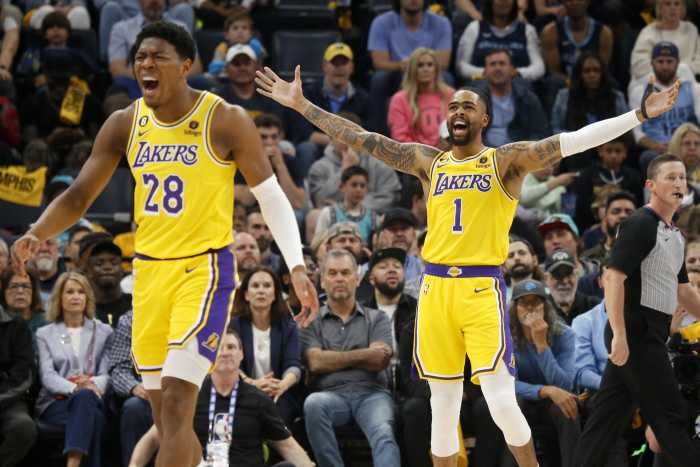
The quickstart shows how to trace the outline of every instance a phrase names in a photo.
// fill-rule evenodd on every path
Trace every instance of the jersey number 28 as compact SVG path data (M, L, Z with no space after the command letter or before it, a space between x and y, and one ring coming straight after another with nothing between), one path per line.
M149 189L144 208L144 213L152 215L159 215L162 208L168 215L175 216L180 214L184 207L184 201L183 197L184 189L184 183L182 179L176 175L169 175L162 180L154 174L150 173L143 173L142 178L143 184ZM159 190L162 185L162 196Z

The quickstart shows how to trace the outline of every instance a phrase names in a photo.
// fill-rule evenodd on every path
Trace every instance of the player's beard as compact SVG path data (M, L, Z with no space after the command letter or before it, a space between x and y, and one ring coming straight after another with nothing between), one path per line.
M449 142L454 146L465 146L472 142L474 138L474 132L471 124L468 124L465 130L465 134L457 138L454 136L452 127L448 124Z
M393 298L402 293L405 283L404 281L399 281L396 285L392 286L385 282L380 282L376 283L375 287L378 291L384 295L389 298Z

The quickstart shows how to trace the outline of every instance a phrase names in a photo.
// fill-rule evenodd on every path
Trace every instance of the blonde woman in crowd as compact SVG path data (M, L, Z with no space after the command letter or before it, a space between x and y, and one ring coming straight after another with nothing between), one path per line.
M98 467L102 466L100 449L104 416L103 396L109 384L107 359L104 351L112 331L111 327L95 319L95 299L93 291L86 277L76 272L66 272L58 278L49 300L47 318L50 323L36 332L39 356L41 387L36 406L37 415L44 423L63 427L65 431L65 446L63 452L67 457L67 467Z
M454 89L447 85L442 78L442 72L435 50L419 46L409 57L401 88L390 100L388 115L388 123L392 138L402 142L416 142L436 146L440 140L440 125L445 120L447 111L447 104L454 93Z

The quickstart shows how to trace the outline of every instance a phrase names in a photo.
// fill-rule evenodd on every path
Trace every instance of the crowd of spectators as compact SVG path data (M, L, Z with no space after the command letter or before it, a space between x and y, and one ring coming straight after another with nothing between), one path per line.
M411 360L416 305L424 266L420 251L426 237L426 206L421 182L324 135L305 120L255 91L254 72L275 59L272 25L290 11L262 0L94 0L19 0L0 7L0 465L146 465L158 445L146 392L130 360L133 224L113 213L90 214L57 238L44 241L24 277L9 262L9 247L44 206L70 185L88 155L103 119L140 96L128 56L140 27L158 20L175 22L200 38L204 32L217 34L208 51L202 41L188 79L191 87L217 93L229 103L242 106L253 119L272 167L297 216L307 271L320 293L323 308L310 328L298 329L291 315L300 308L289 274L251 192L240 174L235 178L234 251L240 283L232 312L231 333L222 340L222 359L203 387L194 423L199 438L207 440L206 414L211 388L224 400L234 378L243 380L230 456L231 465L295 464L342 465L358 453L347 449L346 440L365 439L375 465L429 467L429 385L412 377ZM480 87L488 97L491 117L483 136L487 145L539 139L638 108L648 81L660 90L682 81L675 109L602 146L525 177L504 270L518 373L515 392L533 429L540 464L570 466L576 440L608 359L602 336L606 317L600 278L619 223L648 200L644 185L646 165L658 154L673 153L686 164L688 189L676 222L687 238L686 264L691 278L700 278L700 19L700 0L396 0L382 11L374 4L333 2L341 41L325 47L316 75L304 79L304 94L318 106L402 142L418 142L447 149L446 106L455 90L465 85ZM467 380L461 416L463 436L477 441L469 447L470 466L514 465L478 388ZM630 455L643 442L644 422L636 414L607 461L610 466L636 465ZM679 332L690 323L681 309L673 324Z

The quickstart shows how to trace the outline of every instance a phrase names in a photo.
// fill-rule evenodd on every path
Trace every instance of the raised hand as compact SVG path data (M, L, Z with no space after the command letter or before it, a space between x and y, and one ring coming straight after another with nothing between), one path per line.
M654 118L668 111L674 107L678 96L680 85L680 81L676 80L674 84L664 91L653 92L644 99L642 105L645 106L646 112L649 118ZM656 79L652 76L649 82L652 86Z
M257 70L255 81L258 87L257 92L276 101L284 106L299 110L305 101L302 90L302 84L299 64L295 69L295 75L294 79L291 83L283 80L268 67L264 67L263 71Z
M11 255L13 267L17 274L21 275L25 275L25 266L26 262L34 257L38 251L40 245L40 241L34 234L27 233L13 243L11 250Z
M305 270L295 267L291 274L291 281L298 299L302 308L301 312L294 316L294 320L302 327L306 327L310 325L317 316L319 309L319 303L317 293L315 288L308 276Z

